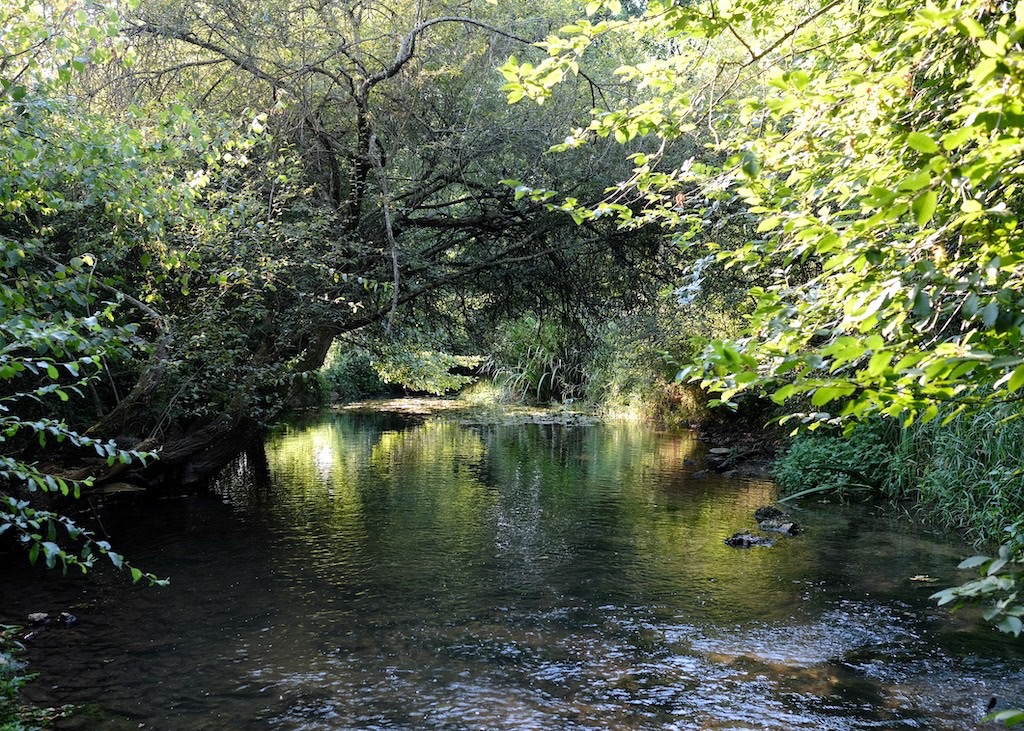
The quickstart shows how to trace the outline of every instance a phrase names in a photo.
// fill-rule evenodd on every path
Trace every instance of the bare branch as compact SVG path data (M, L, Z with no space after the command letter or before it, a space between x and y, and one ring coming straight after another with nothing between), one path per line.
M127 30L128 35L138 35L147 34L167 38L171 38L217 54L239 68L270 84L276 92L282 85L280 80L261 69L252 58L243 57L235 54L225 47L200 39L190 32L158 26L151 23L137 23L130 26Z
M361 93L366 94L375 85L398 74L405 65L413 56L415 49L415 44L420 34L432 26L444 23L453 23L477 27L527 45L532 45L531 41L487 23L463 16L443 16L425 21L413 28L402 40L395 58L389 65L366 78L361 86Z
M800 30L810 24L836 7L841 4L842 0L834 0L801 22L796 24L785 33L773 42L759 53L754 55L751 60L743 65L748 66L762 59L788 40Z

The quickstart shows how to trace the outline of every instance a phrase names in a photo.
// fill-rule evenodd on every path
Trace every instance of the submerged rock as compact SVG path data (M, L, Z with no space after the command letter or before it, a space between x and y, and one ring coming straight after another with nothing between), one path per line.
M755 511L754 516L760 530L770 532L774 532L786 535L796 535L802 530L797 522L793 520L789 514L777 507L769 505L760 507Z
M71 626L77 623L78 619L76 616L66 611L61 611L56 617L52 617L49 613L43 612L38 612L30 613L27 618L29 626L41 628L41 627L58 626Z
M755 520L760 523L767 520L789 518L788 514L781 509L773 505L760 506L755 510L754 515Z
M725 539L725 544L733 547L746 548L757 546L760 547L773 547L774 541L768 538L763 537L741 532L738 532Z

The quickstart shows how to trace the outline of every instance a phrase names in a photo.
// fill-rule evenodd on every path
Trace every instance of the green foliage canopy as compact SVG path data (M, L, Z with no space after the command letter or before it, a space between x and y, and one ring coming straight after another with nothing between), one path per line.
M610 189L606 202L583 211L568 200L577 218L613 215L626 225L654 221L667 226L684 246L691 240L707 245L722 265L760 274L766 281L748 290L756 305L738 339L706 343L699 360L681 373L721 392L721 401L730 402L742 391L763 392L796 410L806 424L841 423L879 413L904 419L934 418L942 404L954 404L950 414L997 400L1016 400L1024 383L1024 357L1020 349L1024 320L1024 239L1021 234L1024 110L1024 3L837 0L803 5L744 2L652 3L640 18L580 20L544 42L550 57L534 67L512 61L504 68L510 98L542 98L564 77L579 69L598 38L628 33L649 48L649 60L618 69L619 76L647 95L640 103L624 108L596 109L589 127L575 131L561 147L577 147L603 135L647 147L633 154L634 176ZM658 154L666 141L684 134L698 138L705 151L683 165L663 166ZM713 228L730 218L749 222L753 234L738 244L716 241ZM693 224L705 233L693 239Z
M48 567L89 569L102 556L135 580L160 581L130 564L107 543L66 515L48 508L39 498L77 497L95 484L92 475L70 476L54 473L35 458L36 450L63 445L90 453L107 467L136 461L145 463L152 455L143 450L123 450L111 441L82 433L64 417L67 404L95 385L108 362L126 357L139 346L137 321L123 316L122 306L130 299L145 310L144 303L122 295L94 277L98 258L86 248L79 251L68 245L68 228L80 224L88 211L103 210L108 232L97 243L110 244L120 230L138 226L134 211L151 203L159 182L146 194L129 173L111 164L111 156L131 160L127 150L138 149L139 138L125 130L113 131L99 118L79 113L64 87L74 74L110 53L110 40L119 30L117 15L95 6L84 9L73 3L58 2L45 7L4 1L0 5L0 148L6 150L0 161L0 534L12 534L34 563L41 557Z

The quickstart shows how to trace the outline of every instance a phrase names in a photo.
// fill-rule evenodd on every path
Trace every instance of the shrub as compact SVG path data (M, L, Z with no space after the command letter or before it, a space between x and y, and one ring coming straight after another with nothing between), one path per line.
M783 492L790 496L816 492L834 492L845 498L856 492L880 494L889 474L892 455L890 429L881 421L860 426L847 438L838 433L825 433L821 430L799 434L775 466L775 478Z
M582 398L587 380L587 370L592 354L590 339L581 326L573 327L539 319L533 316L525 316L503 326L492 347L492 353L484 368L509 401L563 401Z
M857 427L849 437L819 431L798 436L776 465L775 478L784 492L791 496L806 492L836 492L845 497L855 491L867 491L906 506L923 520L957 531L977 544L1000 539L1005 526L1024 517L1024 425L1018 405L1001 404L972 415L959 415L945 423L941 415L931 421L902 428L890 421L874 421Z
M390 387L383 382L373 366L370 355L367 351L360 348L341 349L336 345L329 356L325 365L319 372L320 392L326 400L345 402L370 397L381 396L389 393Z

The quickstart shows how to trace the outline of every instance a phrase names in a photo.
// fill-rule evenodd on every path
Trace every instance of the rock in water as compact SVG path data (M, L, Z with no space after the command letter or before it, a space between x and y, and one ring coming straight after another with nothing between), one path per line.
M756 546L763 547L771 547L775 544L771 539L742 532L738 532L725 539L726 545L742 548L747 548Z
M763 520L758 523L759 528L764 531L778 533L791 536L796 535L801 531L799 524L787 517L784 519L773 519Z
M771 505L766 505L756 509L754 516L755 520L759 523L763 521L783 519L788 520L789 516L786 512L775 506Z
M753 515L761 531L774 532L786 535L795 535L802 531L799 524L794 521L788 513L773 505L758 507Z

